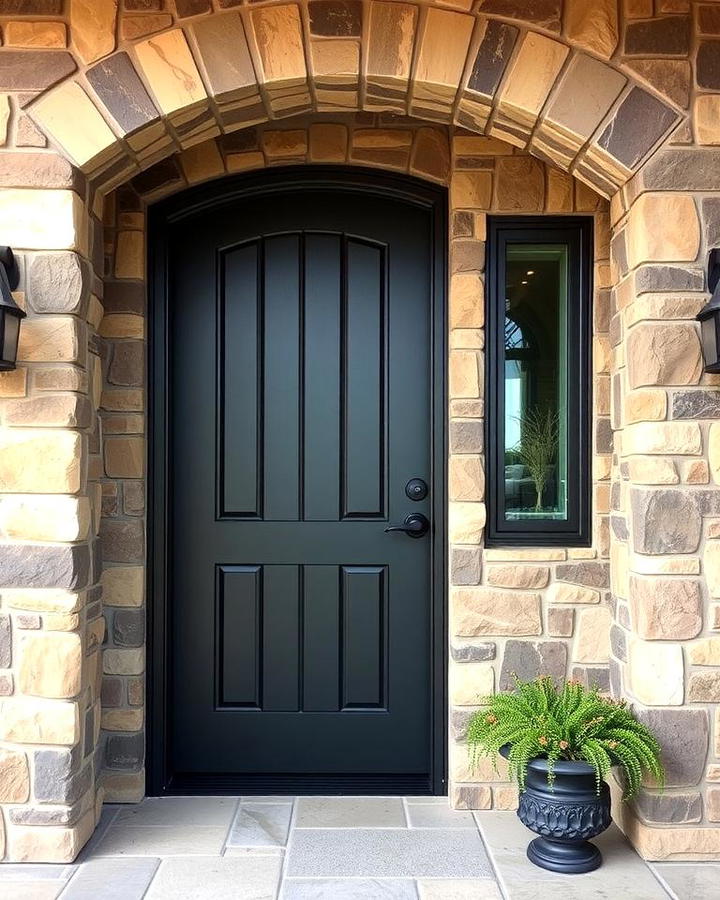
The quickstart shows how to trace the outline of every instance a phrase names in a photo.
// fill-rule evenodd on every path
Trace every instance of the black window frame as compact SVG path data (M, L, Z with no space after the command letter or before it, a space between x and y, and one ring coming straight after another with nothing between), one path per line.
M487 547L525 546L590 546L592 539L591 447L592 409L592 330L593 218L588 216L536 217L491 216L487 223L486 308L486 401L485 434L487 477L487 522L485 543ZM506 247L511 243L554 244L565 243L568 247L568 298L567 317L568 339L567 353L568 377L567 518L563 520L523 520L509 521L505 519L505 423L504 408Z

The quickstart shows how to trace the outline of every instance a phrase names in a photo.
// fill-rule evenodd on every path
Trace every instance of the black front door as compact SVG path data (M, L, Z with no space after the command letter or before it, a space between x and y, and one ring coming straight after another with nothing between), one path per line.
M433 410L436 206L330 179L313 183L306 177L300 185L268 178L266 185L165 222L163 267L167 275L166 344L167 348L166 701L164 790L204 789L431 792L441 788L442 772L433 756L433 697L438 634L433 612L433 556L435 493ZM430 528L422 537L385 529L412 514L424 516ZM425 482L414 495L405 492L411 478Z

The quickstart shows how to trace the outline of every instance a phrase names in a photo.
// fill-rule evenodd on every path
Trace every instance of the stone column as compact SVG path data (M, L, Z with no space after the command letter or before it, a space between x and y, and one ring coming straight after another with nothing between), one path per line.
M49 152L16 151L11 170L15 186L0 190L0 234L18 253L22 276L17 300L29 313L21 326L18 369L0 375L0 729L0 855L9 861L70 862L93 831L102 799L96 788L96 749L100 724L101 647L103 636L96 537L99 523L99 487L89 463L91 447L97 442L97 406L100 367L93 336L103 310L95 293L100 284L94 273L90 250L102 250L101 232L90 230L83 178L67 163Z
M707 299L705 273L708 247L720 240L717 199L699 199L690 189L715 189L709 152L689 147L660 152L612 203L615 234L612 244L614 279L612 419L615 437L612 495L612 587L615 605L611 671L613 693L629 697L639 716L659 736L667 775L667 788L662 794L649 782L631 807L617 800L614 813L643 855L652 859L720 856L720 829L710 824L720 820L720 790L711 783L720 779L717 704L720 700L720 621L715 597L720 563L720 496L716 446L718 425L709 421L720 414L719 378L704 375L696 314ZM710 740L715 719L715 742Z

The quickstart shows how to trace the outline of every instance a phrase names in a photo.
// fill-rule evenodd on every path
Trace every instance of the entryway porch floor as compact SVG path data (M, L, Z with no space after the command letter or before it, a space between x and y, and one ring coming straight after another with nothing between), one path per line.
M614 825L597 840L605 860L598 871L580 876L557 876L534 867L524 856L530 834L511 811L451 811L446 798L412 797L272 797L192 797L150 798L135 806L106 805L97 831L74 865L0 865L0 896L5 900L205 900L456 900L538 900L553 896L567 900L687 900L710 900L717 897L720 866L706 863L646 864Z

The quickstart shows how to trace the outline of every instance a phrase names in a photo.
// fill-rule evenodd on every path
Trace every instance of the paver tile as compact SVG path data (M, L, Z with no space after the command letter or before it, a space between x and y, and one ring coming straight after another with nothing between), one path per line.
M293 807L291 803L272 804L243 801L235 817L227 842L229 848L247 847L272 848L282 847L286 844Z
M279 900L418 900L413 880L397 879L351 879L285 879Z
M109 829L106 835L95 851L96 856L220 856L227 832L227 826L202 827L198 826L145 826L115 825Z
M195 900L275 900L281 869L280 857L249 855L242 858L217 858L169 859L163 861L146 895L147 900L178 900L184 898Z
M141 900L158 868L159 860L155 858L98 858L90 860L79 867L76 873L66 886L61 896L61 900L136 900Z
M429 880L423 879L418 882L418 891L420 900L503 900L501 892L494 879L441 879Z
M16 882L4 881L0 884L0 896L7 900L56 900L64 885L60 883L51 881L36 881L25 880Z
M720 864L705 863L654 863L650 865L667 884L680 900L686 897L696 900L716 900L720 895Z
M408 803L407 808L410 828L477 828L476 824L471 812L466 810L452 810L447 802L443 804L420 804Z
M115 821L115 825L154 826L229 826L237 809L238 802L237 798L227 797L168 797L164 798L148 798L138 805L122 807Z
M297 801L297 810L295 826L299 828L329 828L376 827L380 828L403 827L407 826L401 797L300 797Z
M290 838L286 876L329 877L345 876L388 877L476 877L491 876L490 865L477 830L463 829L299 829L294 831Z

